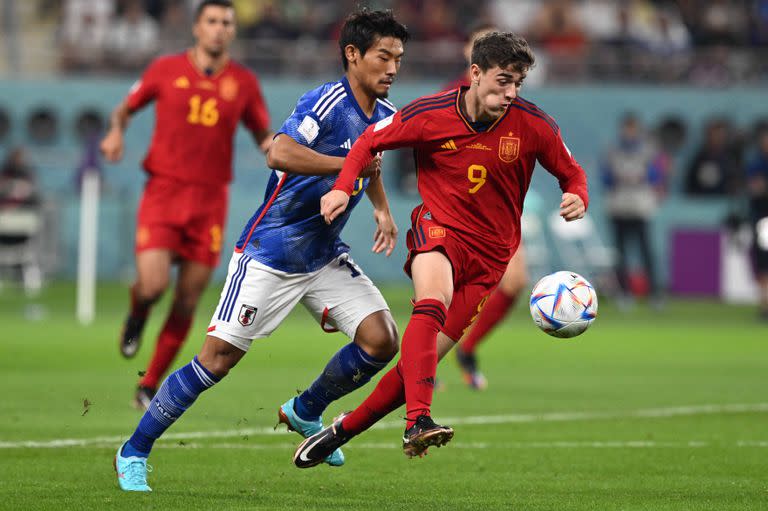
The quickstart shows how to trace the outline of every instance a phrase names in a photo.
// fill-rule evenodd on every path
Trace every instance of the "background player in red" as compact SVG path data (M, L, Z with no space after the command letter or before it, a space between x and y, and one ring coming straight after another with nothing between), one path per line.
M583 217L588 203L586 175L565 146L556 123L540 109L517 95L534 57L526 41L514 34L494 32L479 38L472 49L471 86L422 98L366 130L353 147L333 190L321 199L321 212L329 223L345 210L356 177L377 152L406 146L415 148L420 194L424 202L412 212L412 227L407 236L409 255L405 269L413 279L416 298L413 314L403 336L401 356L397 366L384 375L371 395L355 411L303 442L295 452L294 463L301 468L321 463L325 456L405 402L407 423L403 441L405 455L422 456L430 445L443 445L453 436L453 429L433 423L430 414L437 359L449 351L478 313L482 303L501 278L520 241L520 218L525 195L537 160L557 178L563 193L559 212L567 222Z
M478 390L484 390L487 386L487 381L483 373L479 370L476 351L477 346L485 339L487 335L505 316L515 303L519 295L528 284L529 278L527 270L524 246L521 241L518 249L512 257L497 288L490 296L483 306L478 318L470 327L456 349L456 355L465 383L471 388ZM464 49L464 54L468 67L466 72L446 86L444 90L450 90L465 86L470 86L471 78L471 58L472 48L475 40L481 36L498 30L497 26L490 24L481 24L472 29Z
M128 358L135 356L150 308L169 286L171 264L179 263L179 272L172 307L158 338L157 346L146 372L139 382L135 401L137 406L146 408L158 385L186 338L197 303L219 261L227 208L228 186L232 176L233 139L240 120L250 130L262 151L266 153L272 138L268 113L257 78L244 67L230 59L228 49L235 36L235 16L231 0L203 0L196 10L193 31L196 42L192 48L182 53L161 57L153 61L122 103L113 111L110 129L101 144L102 152L109 161L116 162L122 157L124 147L123 134L131 115L152 101L156 102L155 131L143 166L149 176L138 212L136 238L137 279L131 290L131 307L120 338L121 353Z

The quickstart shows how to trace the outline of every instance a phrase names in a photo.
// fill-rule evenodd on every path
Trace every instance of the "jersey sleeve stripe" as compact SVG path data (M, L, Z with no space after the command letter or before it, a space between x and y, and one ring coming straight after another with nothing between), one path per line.
M397 108L390 102L386 100L380 98L376 100L378 102L393 112L397 112Z
M319 117L323 117L328 110L329 105L333 103L338 98L341 96L346 95L346 91L342 88L337 91L324 102L322 106L315 111Z
M420 107L424 105L438 103L444 101L449 100L453 101L453 94L444 94L437 97L421 98L414 101L409 104L402 109L403 114L406 114L410 111Z
M533 110L541 114L547 118L556 125L555 120L535 104L519 96L517 99Z
M538 112L532 111L525 107L517 103L511 103L510 106L511 107L517 108L527 113L539 118L543 120L551 127L556 135L559 131L558 126L552 121L551 121L546 117Z
M323 103L336 93L339 89L343 87L341 83L338 83L332 87L322 95L312 108L313 111L317 112Z
M427 111L449 107L454 105L452 98L441 103L424 105L420 108L410 110L408 113L403 113L401 119L402 122L405 122L410 119L418 115Z
M347 96L346 92L341 95L335 99L333 103L325 109L323 114L319 116L319 119L322 120L330 113L337 104L345 98L347 97Z

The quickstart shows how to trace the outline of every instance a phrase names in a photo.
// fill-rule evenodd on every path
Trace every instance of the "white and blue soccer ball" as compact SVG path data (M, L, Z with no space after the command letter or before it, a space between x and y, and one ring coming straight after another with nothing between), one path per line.
M584 332L592 323L597 315L598 303L595 289L587 280L578 274L567 271L560 271L544 277L536 283L532 291L530 302L530 309L533 320L539 328L549 335L560 338L569 338L577 336Z

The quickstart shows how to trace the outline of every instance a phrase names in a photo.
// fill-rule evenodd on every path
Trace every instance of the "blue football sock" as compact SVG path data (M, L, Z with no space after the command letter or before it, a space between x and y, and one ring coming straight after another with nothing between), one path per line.
M315 420L319 418L330 403L364 385L379 371L386 366L389 360L377 360L370 356L356 344L352 342L341 349L333 356L319 377L294 401L294 408L298 416L305 420Z
M196 357L190 363L177 370L168 377L159 389L139 423L138 427L123 448L121 455L125 457L135 456L142 457L148 457L154 443L194 402L201 393L217 383L220 379L203 367Z

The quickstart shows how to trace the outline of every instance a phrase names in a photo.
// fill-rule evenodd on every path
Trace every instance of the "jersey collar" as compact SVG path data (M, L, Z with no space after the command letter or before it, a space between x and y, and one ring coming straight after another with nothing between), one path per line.
M193 49L191 48L186 51L187 60L190 65L197 75L202 78L209 80L214 80L222 75L229 67L231 60L228 56L227 58L219 70L215 73L209 76L199 69L193 57Z
M374 109L371 117L367 116L358 103L354 95L350 85L346 76L342 76L341 82L349 99L351 103L354 107L359 116L368 124L372 124L375 117L378 106L377 104L374 105Z
M464 96L464 93L470 88L467 86L460 86L456 97L455 108L457 114L463 122L465 126L471 133L475 134L479 133L472 127L472 125L462 112L460 102ZM480 133L489 133L506 117L510 110L508 106L504 113L489 126L486 130Z

